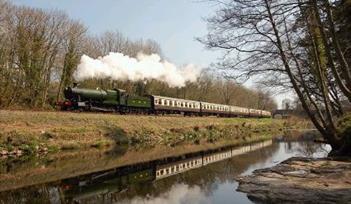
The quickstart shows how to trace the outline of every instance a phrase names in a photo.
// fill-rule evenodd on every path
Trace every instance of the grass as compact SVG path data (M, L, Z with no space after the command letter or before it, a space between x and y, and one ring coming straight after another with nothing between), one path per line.
M347 114L339 120L337 125L338 127L338 136L343 139L346 146L350 147L351 145L351 113L349 113Z
M82 149L89 148L94 148L113 147L127 143L131 146L141 148L160 145L173 146L188 144L221 143L225 144L230 143L257 141L276 134L280 134L286 128L305 127L309 124L299 121L293 121L265 119L226 118L206 117L157 116L116 115L112 114L90 113L52 112L18 111L8 111L2 110L0 113L0 150L11 151L15 149L20 149L27 153L32 153L45 150L49 151Z
M349 113L347 114L339 120L337 126L338 126L338 130L339 134L344 135L351 135L351 113Z

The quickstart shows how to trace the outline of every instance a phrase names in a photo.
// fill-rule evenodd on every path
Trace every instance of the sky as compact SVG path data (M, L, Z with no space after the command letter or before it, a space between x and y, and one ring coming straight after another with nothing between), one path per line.
M207 26L203 18L207 17L214 13L215 9L214 5L208 2L204 2L199 0L101 0L97 1L89 0L12 0L15 4L47 9L58 9L67 12L70 17L74 19L79 20L87 26L90 33L94 34L98 34L108 30L114 31L115 30L119 31L127 37L133 39L154 39L160 44L165 56L171 61L179 65L193 63L202 66L206 66L215 61L219 54L205 49L203 45L194 38L204 36L207 32Z
M14 4L46 9L57 9L65 11L71 18L78 20L88 27L89 34L99 34L104 32L117 30L130 39L153 39L159 43L166 58L173 63L180 65L188 64L192 63L200 67L209 67L212 62L216 62L221 53L213 51L206 50L202 44L194 39L197 37L202 37L206 35L207 31L207 25L204 19L214 14L216 10L216 5L202 0L11 0ZM292 94L290 93L277 95L275 98L279 105L282 99ZM248 82L245 86L252 86L253 82Z

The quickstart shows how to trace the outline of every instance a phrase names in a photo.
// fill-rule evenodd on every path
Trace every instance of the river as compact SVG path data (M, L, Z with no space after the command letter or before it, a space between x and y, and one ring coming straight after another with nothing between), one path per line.
M326 156L331 147L326 145L300 141L288 142L277 142L268 141L240 147L229 147L215 150L144 162L135 163L131 165L116 165L123 160L117 160L112 156L104 154L99 157L87 156L82 159L73 160L63 159L59 162L49 160L43 163L36 160L29 162L16 162L21 164L6 164L0 172L0 203L125 203L169 203L173 204L182 203L252 203L245 194L236 191L238 183L234 180L235 176L249 174L256 169L270 167L288 158L295 156L322 157ZM93 170L94 163L99 166L103 165L107 168ZM78 162L90 163L87 167ZM75 164L81 167L82 169L75 168ZM142 157L141 153L137 158Z

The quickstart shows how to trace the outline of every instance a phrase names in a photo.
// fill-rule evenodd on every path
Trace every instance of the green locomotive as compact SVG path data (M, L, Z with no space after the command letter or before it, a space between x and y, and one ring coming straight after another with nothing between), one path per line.
M125 90L119 89L106 90L98 89L91 89L79 88L75 87L67 87L64 91L64 95L66 100L60 104L60 105L63 110L67 110L102 111L114 111L123 113L134 112L149 112L152 108L151 96L139 96L127 94Z
M136 185L148 182L155 180L155 167L152 167L140 170L136 170L132 167L130 171L123 172L121 173L119 169L114 169L106 171L84 175L74 178L62 180L60 185L62 193L65 199L69 203L86 203L83 201L93 199L98 199L105 195L109 195L120 192L126 189L132 185Z

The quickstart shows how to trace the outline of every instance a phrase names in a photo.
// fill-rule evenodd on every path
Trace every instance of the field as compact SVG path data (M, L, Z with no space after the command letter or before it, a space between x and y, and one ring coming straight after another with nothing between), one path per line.
M121 115L94 113L47 112L23 111L8 111L2 110L0 113L0 151L16 154L46 152L64 150L95 148L109 147L110 148L127 144L132 147L139 148L161 145L166 145L172 147L187 144L197 145L206 143L219 145L232 144L238 144L256 141L263 140L282 133L286 128L307 127L309 123L302 121L296 121L264 119L227 118L205 117L158 116Z

